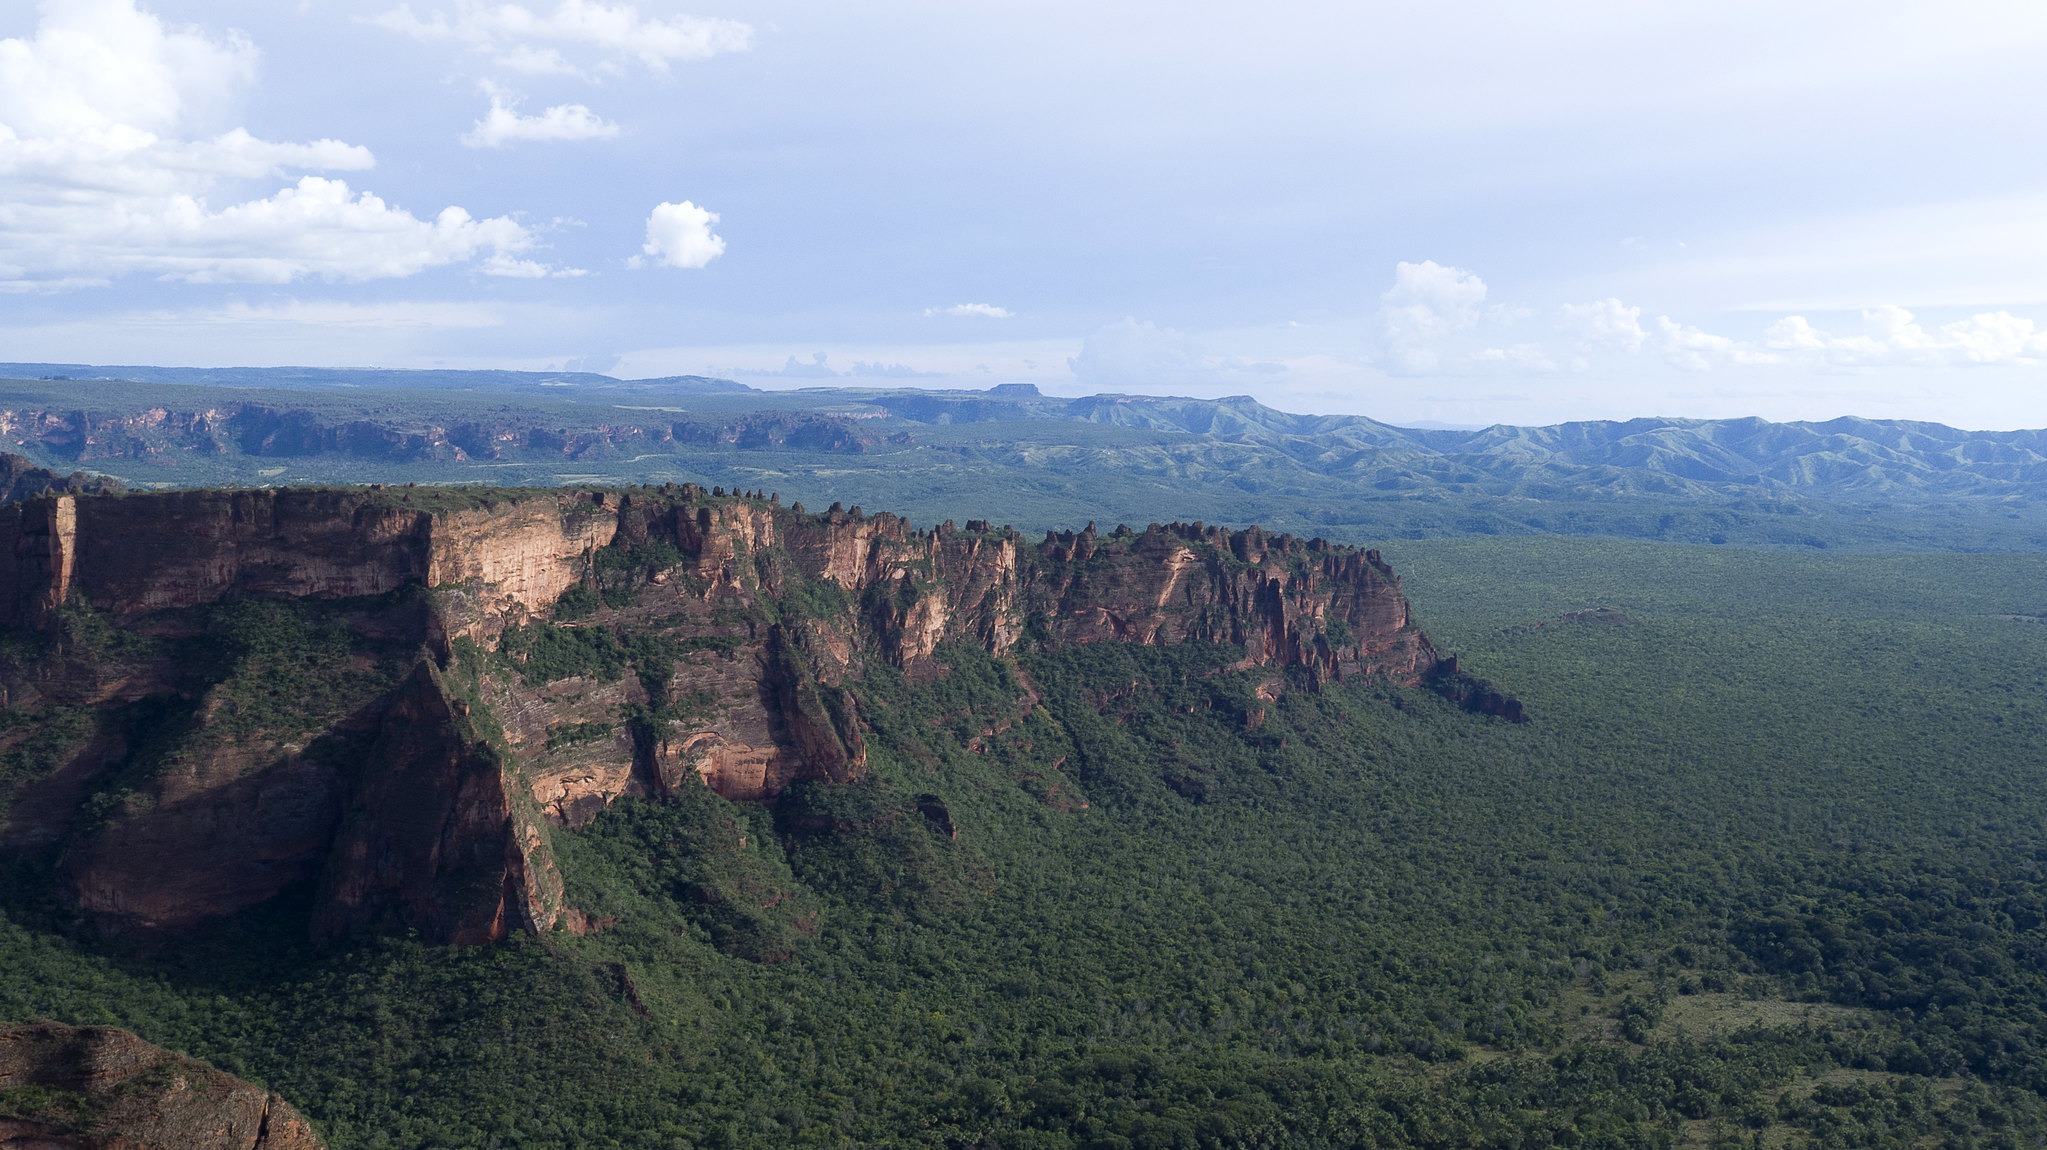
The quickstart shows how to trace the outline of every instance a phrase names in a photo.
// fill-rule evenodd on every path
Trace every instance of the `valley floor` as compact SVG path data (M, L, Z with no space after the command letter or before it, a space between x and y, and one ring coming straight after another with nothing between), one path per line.
M2035 1146L2047 1138L2047 635L2047 555L1843 555L1532 536L1400 542L1384 548L1436 645L1527 703L1525 726L1464 712L1433 694L1361 681L1259 698L1224 647L1091 645L1003 661L955 650L950 675L919 684L877 672L856 686L874 777L856 786L799 785L774 806L728 802L697 786L668 802L628 801L554 842L572 903L609 927L457 950L394 936L320 945L303 942L308 891L200 933L143 949L99 938L40 897L36 864L15 862L0 892L0 1018L117 1024L280 1092L336 1147L1051 1146Z

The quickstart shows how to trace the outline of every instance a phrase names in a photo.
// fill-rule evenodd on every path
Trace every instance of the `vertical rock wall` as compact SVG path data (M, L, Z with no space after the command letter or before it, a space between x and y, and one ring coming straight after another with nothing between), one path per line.
M626 492L412 493L394 489L217 491L48 497L0 507L0 611L13 627L48 627L60 605L79 602L127 626L164 633L204 625L194 608L236 597L348 600L351 627L421 651L403 685L351 717L345 756L307 757L297 735L251 732L208 740L206 703L186 697L204 763L152 777L88 833L70 830L55 791L16 803L50 826L4 828L7 841L45 844L70 835L61 867L79 909L131 927L182 926L258 904L297 882L318 883L316 934L392 926L469 944L552 927L562 910L547 825L584 822L624 794L665 794L693 773L729 799L770 800L797 780L852 782L867 770L861 718L847 685L879 661L917 678L942 673L947 644L968 643L1000 656L1025 643L1238 644L1244 668L1298 669L1314 684L1367 674L1420 683L1438 664L1393 575L1376 552L1199 524L1053 533L1036 542L980 522L921 531L896 516L839 509L808 515L769 500L680 487ZM537 628L556 642L652 643L628 669L529 672L508 649L457 666L459 651L491 652L510 628ZM19 687L44 701L96 705L112 698L109 675L49 673ZM176 668L120 667L123 702L207 690ZM580 580L599 590L599 568L630 580L584 597L590 615L548 622L554 603ZM96 766L87 754L51 778L76 795ZM429 589L406 604L372 599L411 585Z

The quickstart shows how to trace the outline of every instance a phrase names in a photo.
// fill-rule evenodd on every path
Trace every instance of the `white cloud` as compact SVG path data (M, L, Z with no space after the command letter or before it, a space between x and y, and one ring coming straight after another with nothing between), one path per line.
M1640 351L1647 337L1640 323L1641 308L1623 304L1619 299L1612 297L1581 305L1565 304L1562 309L1562 328L1577 337L1580 345L1589 350L1617 350L1632 354Z
M922 370L899 362L872 362L855 360L848 374L857 377L902 378L942 378L946 373Z
M747 51L751 47L752 27L736 21L681 15L665 18L643 15L635 3L608 4L577 0L561 0L550 13L514 3L488 4L472 0L458 0L451 11L435 10L423 19L406 3L372 18L375 24L422 41L452 42L491 57L501 67L532 74L577 74L584 71L563 49L596 54L605 68L616 69L622 61L635 61L652 70L665 72L672 63L706 59L724 53Z
M2033 320L2003 311L1982 313L1928 330L1906 309L1890 306L1864 311L1864 332L1854 335L1833 335L1816 327L1802 315L1788 316L1769 326L1763 346L1781 354L1839 366L1954 366L2035 364L2047 357L2047 336Z
M1479 322L1487 293L1486 283L1474 273L1428 261L1417 263L1402 261L1396 265L1394 285L1382 295L1380 316L1388 358L1396 373L1421 374L1440 370L1443 360L1442 344L1447 337L1473 329Z
M783 368L778 371L761 371L753 374L769 375L790 378L835 378L842 374L829 365L827 353L815 352L809 361L799 361L795 355L789 355Z
M1557 369L1557 365L1539 343L1523 342L1504 347L1487 347L1472 355L1473 361L1480 364L1498 365L1530 371L1549 372Z
M1454 374L1481 371L1553 372L1561 361L1575 371L1589 370L1600 357L1650 355L1681 371L1702 372L1725 367L1953 367L2047 362L2047 333L2035 321L2003 311L1985 312L1929 328L1903 307L1887 306L1864 311L1862 332L1834 335L1798 314L1776 320L1758 340L1721 333L1665 315L1644 316L1644 309L1614 296L1559 308L1555 326L1562 341L1493 342L1481 339L1529 314L1526 308L1488 303L1486 282L1470 271L1426 262L1397 264L1394 285L1383 294L1379 317L1383 368L1396 375Z
M0 289L53 290L139 273L186 281L284 282L307 277L352 281L401 276L486 255L503 259L532 246L531 234L510 218L477 219L453 207L426 221L338 179L307 175L265 197L213 208L208 197L226 183L284 177L289 170L360 171L375 165L369 150L329 139L300 143L264 141L239 128L217 131L233 97L254 73L255 48L239 35L211 38L194 28L171 29L129 0L46 0L35 36L0 40Z
M1610 298L1583 305L1565 305L1559 328L1576 336L1580 353L1609 351L1638 354L1646 350L1681 370L1703 371L1722 366L1939 367L2036 364L2047 358L2047 335L2034 320L2002 311L1983 313L1928 329L1910 311L1894 305L1864 310L1862 332L1838 335L1819 328L1803 315L1788 315L1770 324L1759 341L1722 335L1666 316L1656 316L1643 327L1640 309Z
M1667 316L1656 316L1651 325L1651 341L1668 364L1685 370L1702 371L1722 363L1745 365L1776 362L1776 357L1737 340L1676 321Z
M1249 380L1286 372L1284 364L1211 356L1192 339L1175 330L1128 318L1097 330L1084 339L1080 354L1067 360L1069 368L1084 385L1114 390L1129 388L1242 386Z
M999 306L985 303L961 303L945 307L925 308L924 315L928 317L940 315L959 317L993 318L1000 319L1013 317L1013 313L1007 309Z
M539 115L523 116L518 113L515 99L495 85L485 84L491 105L487 115L460 139L463 145L476 148L498 148L515 141L565 141L614 138L619 134L619 127L594 114L587 106L576 104L550 106Z
M1674 368L1693 373L1728 367L1959 367L1983 365L2029 365L2047 361L2047 332L2034 320L2005 311L1985 312L1929 328L1903 307L1887 306L1863 311L1863 331L1847 334L1829 333L1798 314L1771 323L1760 339L1725 334L1665 315L1645 316L1643 308L1609 297L1558 308L1555 327L1562 341L1497 343L1480 339L1530 313L1524 308L1488 303L1486 283L1473 272L1426 262L1397 264L1394 285L1381 297L1382 366L1396 376L1508 370L1547 373L1566 362L1573 371L1588 371L1599 357L1651 355Z
M66 135L135 142L150 134L221 114L235 92L253 78L258 53L246 39L233 33L216 41L190 30L167 31L156 18L136 10L129 0L58 0L43 3L35 39L0 39L0 109L15 132L29 138L58 138Z
M712 228L719 220L720 216L686 200L679 203L662 203L653 208L646 222L646 238L642 249L645 259L633 256L628 266L640 267L650 260L661 265L676 268L702 268L722 254L726 246L723 238L713 233Z

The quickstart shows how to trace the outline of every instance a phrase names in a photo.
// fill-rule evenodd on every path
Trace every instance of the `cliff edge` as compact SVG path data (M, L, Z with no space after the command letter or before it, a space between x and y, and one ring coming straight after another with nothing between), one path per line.
M852 685L883 665L914 680L943 674L956 644L1005 658L1023 650L1094 642L1228 645L1267 695L1365 676L1436 688L1469 706L1520 721L1520 707L1442 660L1412 619L1398 578L1375 551L1198 523L1052 533L1038 540L978 521L921 531L899 517L836 507L817 515L767 495L683 486L612 491L368 488L46 496L0 508L0 686L10 720L0 731L0 749L28 765L0 808L0 847L47 856L74 905L109 928L175 929L256 905L299 883L316 890L315 934L394 926L447 942L485 942L566 922L548 828L582 823L624 795L664 796L693 775L727 799L770 802L797 781L853 782L867 773L864 723Z

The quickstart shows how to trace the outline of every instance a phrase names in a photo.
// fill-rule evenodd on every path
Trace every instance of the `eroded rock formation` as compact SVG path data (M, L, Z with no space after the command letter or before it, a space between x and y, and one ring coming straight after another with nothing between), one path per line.
M324 1146L307 1121L279 1096L188 1058L161 1049L124 1030L108 1027L75 1027L45 1022L0 1027L0 1147L40 1150L320 1150Z
M979 522L920 531L896 516L838 508L811 515L767 497L683 487L612 492L385 489L217 491L42 498L0 508L0 615L33 656L0 666L10 708L95 708L3 810L0 845L53 852L74 904L112 927L175 928L258 904L299 883L318 889L312 927L320 935L391 925L450 942L484 942L565 922L547 827L584 822L622 795L664 795L693 774L728 799L769 801L798 780L855 781L867 771L863 723L851 685L882 664L915 679L942 673L952 643L1004 656L1027 644L1215 642L1242 648L1240 667L1269 673L1263 693L1373 674L1403 683L1450 682L1380 555L1322 541L1188 524L1055 533L1037 541ZM297 668L308 699L276 698L277 656L243 656L218 621L263 601L295 604L332 649L332 668ZM0 729L0 752L28 746L25 726ZM1518 705L1500 696L1477 708L1518 718Z
M530 797L522 793L517 771L477 730L467 701L453 695L432 660L423 658L396 693L362 767L354 795L329 852L313 932L330 936L379 925L410 927L429 937L457 944L497 941L515 930L538 932L553 927L561 908L561 886Z

